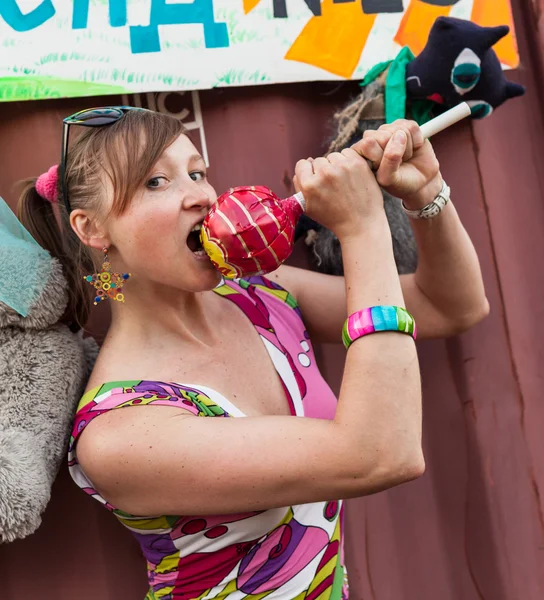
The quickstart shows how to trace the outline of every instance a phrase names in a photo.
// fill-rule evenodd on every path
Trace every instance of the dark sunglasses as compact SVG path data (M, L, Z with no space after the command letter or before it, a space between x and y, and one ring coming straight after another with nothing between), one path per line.
M142 108L126 106L114 106L112 107L106 107L87 109L78 112L68 117L63 120L63 127L62 150L60 167L60 182L63 201L69 215L71 211L65 181L66 167L66 162L68 150L69 125L77 125L89 127L100 127L110 125L118 121L128 112L134 110L148 110Z

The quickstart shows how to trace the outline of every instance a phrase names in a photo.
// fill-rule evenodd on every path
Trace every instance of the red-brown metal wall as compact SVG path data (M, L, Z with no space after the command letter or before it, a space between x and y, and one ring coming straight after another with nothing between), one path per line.
M460 124L434 141L457 207L479 253L492 310L491 317L465 335L450 340L419 343L424 389L424 443L428 471L420 480L380 494L348 503L347 556L353 600L542 600L544 596L544 406L542 402L544 342L544 174L540 164L544 153L544 125L539 94L541 60L537 52L541 39L535 10L544 0L528 0L525 12L514 2L523 67L509 76L529 87L527 97L509 103L485 122ZM138 548L128 533L98 504L75 487L63 467L41 529L28 539L0 547L0 599L5 600L131 600L144 597L146 587L144 567ZM355 87L312 84L209 91L201 95L213 180L219 191L236 184L263 183L281 194L290 190L290 178L296 159L320 152L327 118ZM0 193L14 206L13 182L43 172L58 159L61 117L87 105L117 102L118 98L3 104L0 116ZM323 371L336 390L341 379L343 350L333 345L318 349ZM102 315L93 321L93 330L99 338L107 324ZM298 249L296 261L304 262L303 248Z

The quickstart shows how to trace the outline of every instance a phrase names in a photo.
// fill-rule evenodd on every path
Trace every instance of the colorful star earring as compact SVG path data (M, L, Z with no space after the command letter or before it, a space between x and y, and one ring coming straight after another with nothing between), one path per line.
M102 271L94 274L85 276L84 279L86 281L96 289L96 294L94 300L94 306L108 298L124 303L124 295L121 291L124 283L130 278L131 274L129 273L120 274L111 272L111 264L109 261L108 248L103 247L104 257L104 261L102 265Z

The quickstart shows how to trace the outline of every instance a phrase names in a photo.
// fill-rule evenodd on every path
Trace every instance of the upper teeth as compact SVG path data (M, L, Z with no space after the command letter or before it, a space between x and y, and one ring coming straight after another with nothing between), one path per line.
M196 232L201 230L202 223L197 223L191 230L191 232Z

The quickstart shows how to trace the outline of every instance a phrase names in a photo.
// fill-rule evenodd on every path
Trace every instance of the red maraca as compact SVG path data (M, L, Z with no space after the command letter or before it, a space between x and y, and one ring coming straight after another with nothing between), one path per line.
M282 200L266 187L262 186L233 188L219 197L202 224L201 235L202 245L216 268L227 278L239 278L270 273L276 269L288 258L293 248L296 223L304 211L306 203L301 192ZM464 102L421 126L423 137L428 138L471 114L471 108Z
M293 248L296 223L304 211L306 205L301 193L282 200L269 189L263 186L246 186L234 188L221 195L203 222L201 232L202 244L215 267L227 278L235 278L266 274L276 269L288 258Z

